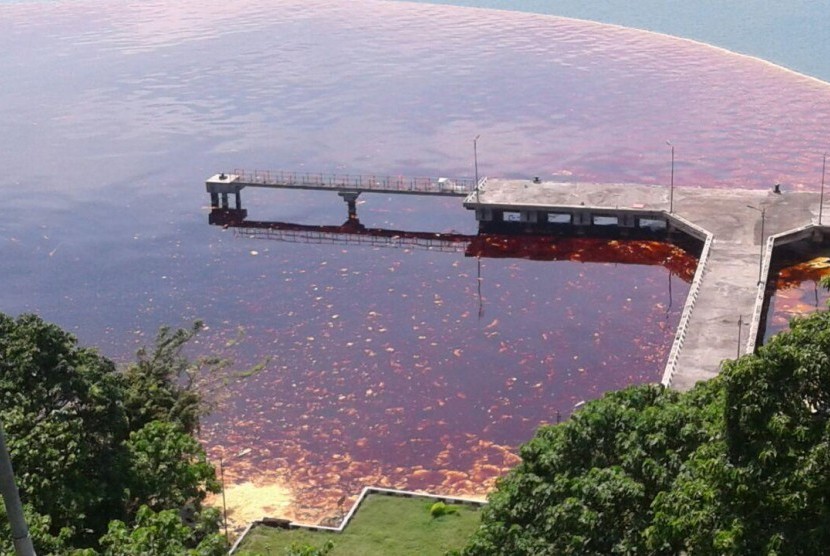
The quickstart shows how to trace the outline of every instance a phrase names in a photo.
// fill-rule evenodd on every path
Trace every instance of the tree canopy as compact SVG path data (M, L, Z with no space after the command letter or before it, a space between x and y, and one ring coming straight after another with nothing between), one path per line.
M73 336L31 314L14 319L0 313L0 417L5 425L8 446L33 540L39 554L121 554L118 543L130 539L134 544L153 537L153 531L176 531L169 539L170 552L150 551L154 554L183 554L175 543L204 555L221 554L226 547L218 532L218 514L201 508L206 492L219 492L214 470L208 462L203 449L193 435L203 408L191 381L182 380L182 372L193 371L181 354L182 347L200 329L198 323L190 330L161 329L154 351L141 350L137 361L123 372L94 349L80 347ZM4 506L0 506L0 552L11 553L11 540ZM163 544L163 533L152 542Z
M499 481L483 514L483 524L464 550L464 554L820 554L830 545L830 387L830 314L826 311L793 320L790 331L778 335L755 353L725 364L719 376L682 394L653 385L626 388L590 403L563 424L541 427L533 439L521 448L522 463Z

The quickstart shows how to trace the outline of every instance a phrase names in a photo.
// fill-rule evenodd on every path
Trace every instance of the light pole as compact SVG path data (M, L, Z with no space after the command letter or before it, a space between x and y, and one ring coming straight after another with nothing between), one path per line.
M479 307L478 311L478 315L479 321L483 316L484 310L482 294L481 289L482 285L481 266L481 257L480 252L477 256L477 288Z
M670 189L670 214L673 213L673 193L674 171L675 151L675 147L670 141L666 141L666 144L671 147L671 166Z
M474 167L475 179L476 199L476 203L480 202L479 201L479 179L478 175L477 152L477 142L481 134L477 134L473 140L474 154Z
M761 231L760 252L759 271L758 284L762 283L762 276L763 264L765 249L765 239L764 235L765 219L765 211L766 207L759 208L749 205L745 205L751 209L757 211L761 213Z
M12 536L15 553L20 556L35 556L32 539L29 533L17 487L15 482L12 464L5 440L5 435L2 423L0 421L0 492L4 501Z
M226 541L229 545L229 538L227 520L227 511L225 489L224 474L223 457L221 454L219 458L220 476L222 491L223 517L224 534L225 534Z
M824 192L825 177L826 161L826 151L823 156L822 174L821 187L820 201L819 212L819 226L823 225L822 224L823 200Z
M225 493L224 468L223 454L220 454L219 461L220 478L222 490L223 518L224 534L227 542L229 543L229 539L227 519L227 509ZM231 457L232 460L246 455L251 452L251 448L246 448Z
M741 352L741 344L742 326L743 322L742 319L742 315L740 315L738 321L738 333L737 354L737 358L740 358Z

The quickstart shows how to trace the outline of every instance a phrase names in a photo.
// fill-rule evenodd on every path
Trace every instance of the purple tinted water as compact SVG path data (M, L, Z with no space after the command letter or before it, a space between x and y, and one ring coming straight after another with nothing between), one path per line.
M658 378L688 286L661 266L490 259L473 258L429 251L265 242L206 225L204 178L233 167L412 175L472 175L472 138L478 135L479 173L494 176L540 176L546 179L667 183L670 139L677 149L676 184L710 187L812 187L821 168L812 143L830 121L830 90L827 85L745 57L669 37L559 18L386 2L282 1L80 2L0 4L0 111L4 217L0 223L0 310L11 314L32 311L77 333L81 340L120 360L151 339L157 326L204 318L209 327L194 353L218 350L244 366L270 356L264 372L226 388L223 407L206 423L205 437L213 454L252 447L248 457L229 462L230 474L241 480L262 477L288 482L295 491L294 515L312 519L367 482L462 493L483 493L501 470L515 462L514 450L539 424L608 389ZM454 201L365 195L358 210L366 226L406 230L475 233L473 218ZM309 224L338 224L345 217L343 202L329 193L243 192L251 217Z
M243 305L248 349L274 356L268 370L239 384L227 407L208 420L204 436L231 454L253 447L245 459L247 477L278 467L296 493L298 517L312 520L344 494L356 494L366 483L480 496L488 490L497 475L517 462L512 451L543 422L555 422L557 412L566 418L576 403L627 384L658 380L689 284L658 264L674 260L685 266L684 279L689 280L695 261L677 249L646 242L582 241L574 248L566 240L531 239L540 253L546 246L566 249L565 260L549 262L504 258L472 258L457 254L361 247L305 246L303 259L280 243L254 244L261 273L248 287ZM656 266L621 264L627 251Z

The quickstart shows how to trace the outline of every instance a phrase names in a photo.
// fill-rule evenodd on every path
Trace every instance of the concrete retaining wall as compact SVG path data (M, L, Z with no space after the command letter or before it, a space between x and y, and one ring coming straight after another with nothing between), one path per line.
M675 335L674 341L671 348L661 382L666 388L671 387L672 380L674 375L686 336L690 320L698 295L708 261L713 237L709 232L685 219L676 215L671 215L670 220L673 227L704 242L696 269Z
M764 310L767 305L767 287L773 255L776 248L792 243L809 239L823 239L830 231L830 227L809 224L792 230L769 236L766 241L764 257L761 270L761 281L759 285L746 346L745 353L753 353L761 342L762 329L760 330Z

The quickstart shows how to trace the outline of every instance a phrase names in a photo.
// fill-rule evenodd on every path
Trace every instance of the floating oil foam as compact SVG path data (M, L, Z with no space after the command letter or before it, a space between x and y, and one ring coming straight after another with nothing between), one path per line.
M337 513L337 500L357 495L365 484L471 496L485 496L499 476L517 464L516 445L530 438L539 424L567 417L578 402L628 384L659 380L696 260L677 247L651 241L485 236L470 255L348 246L343 253L310 244L306 264L287 267L275 259L252 295L260 304L252 307L243 349L273 357L264 371L233 386L233 393L206 422L203 433L215 456L249 450L235 477L241 480L276 471L293 494L282 515L313 522ZM274 305L266 293L275 284L290 284L291 297Z

